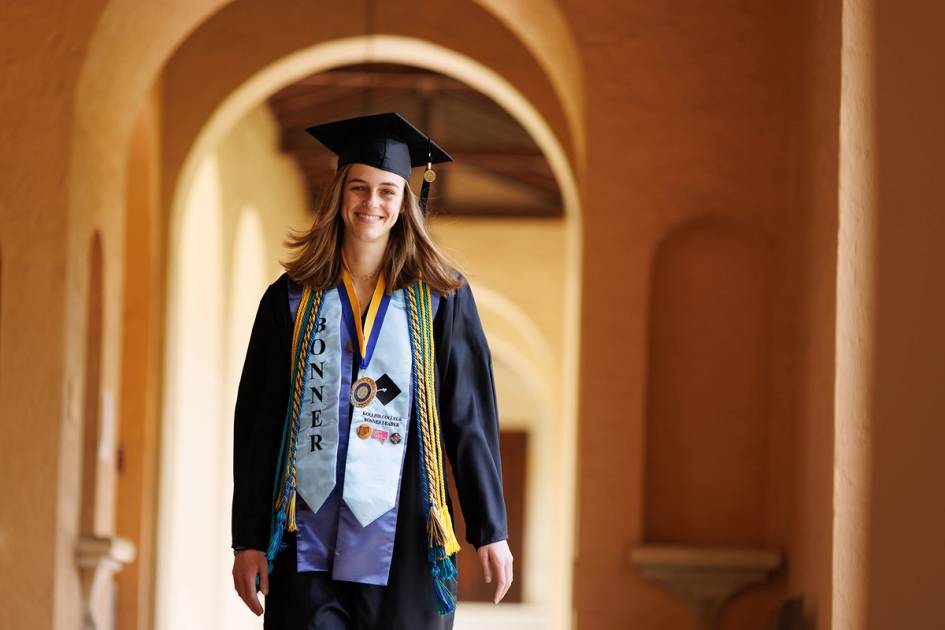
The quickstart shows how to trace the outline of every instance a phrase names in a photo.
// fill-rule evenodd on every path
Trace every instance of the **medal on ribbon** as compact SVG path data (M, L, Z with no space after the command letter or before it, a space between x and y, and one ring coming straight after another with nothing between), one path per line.
M406 444L405 439L410 416L410 397L402 393L410 383L412 358L404 298L402 292L387 295L384 275L379 277L362 326L361 307L350 276L345 267L339 289L344 315L352 340L356 340L360 357L358 378L351 384L349 399L352 406L351 427L346 461L343 500L359 523L364 527L395 507Z
M358 408L364 408L370 405L373 401L377 393L377 384L370 376L362 376L353 383L350 392L350 400L353 405Z

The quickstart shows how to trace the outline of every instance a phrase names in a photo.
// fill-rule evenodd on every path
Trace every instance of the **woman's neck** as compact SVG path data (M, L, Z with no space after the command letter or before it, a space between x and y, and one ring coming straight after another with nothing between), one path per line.
M375 241L360 241L353 239L345 239L342 247L349 272L355 279L362 280L373 279L381 269L387 244L387 239Z

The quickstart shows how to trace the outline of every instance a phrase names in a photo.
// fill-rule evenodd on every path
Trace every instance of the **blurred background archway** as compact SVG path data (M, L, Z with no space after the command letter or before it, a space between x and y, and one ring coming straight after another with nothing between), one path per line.
M298 142L295 114L382 105L382 90L443 137L465 143L463 162L446 169L434 231L471 275L493 343L511 451L522 453L509 482L520 490L522 604L497 607L488 623L590 628L678 628L692 622L685 593L650 581L662 569L707 558L724 569L731 557L720 546L752 547L782 561L765 582L730 599L716 621L723 630L764 627L780 612L796 610L809 628L939 627L945 504L936 500L942 475L945 286L935 275L945 265L943 195L936 158L945 142L940 64L945 6L924 0L660 3L649 0L452 0L325 3L282 0L52 0L5 4L0 16L0 253L0 497L0 549L12 628L200 626L238 622L224 571L228 406L252 300L274 273L284 226L301 222L325 162ZM189 567L218 616L201 607L187 620L176 609L189 601L172 580ZM198 556L182 531L210 544Z

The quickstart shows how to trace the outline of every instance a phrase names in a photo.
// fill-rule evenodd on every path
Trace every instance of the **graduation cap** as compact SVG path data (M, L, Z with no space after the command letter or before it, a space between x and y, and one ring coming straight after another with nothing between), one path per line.
M409 182L412 167L426 165L420 196L421 210L425 211L429 186L436 178L432 164L453 161L450 155L398 113L388 112L339 120L305 128L307 132L331 151L338 155L338 167L353 163L361 163L397 174Z

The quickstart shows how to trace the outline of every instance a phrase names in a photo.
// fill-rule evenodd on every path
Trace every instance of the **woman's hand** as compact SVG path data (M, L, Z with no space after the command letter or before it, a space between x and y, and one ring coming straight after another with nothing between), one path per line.
M478 552L486 583L491 583L495 578L496 588L493 600L496 605L500 602L506 594L513 580L513 558L506 540L484 545L478 549Z
M264 596L268 595L268 562L264 552L252 549L245 549L237 552L235 556L232 573L234 581L234 586L240 597L253 613L258 616L263 614L263 608L256 591L256 577L259 576L259 582L260 590Z

